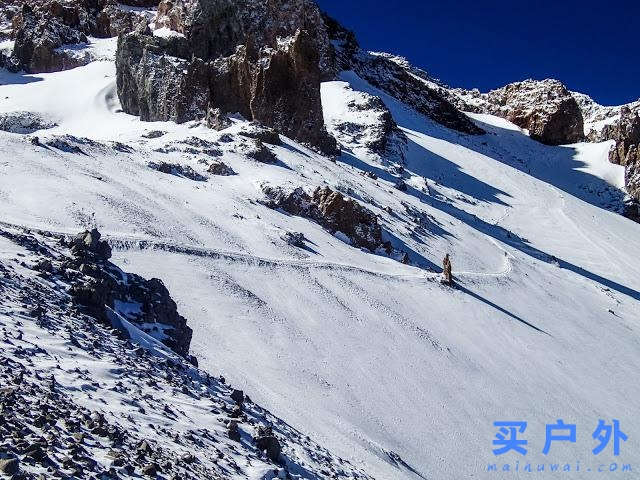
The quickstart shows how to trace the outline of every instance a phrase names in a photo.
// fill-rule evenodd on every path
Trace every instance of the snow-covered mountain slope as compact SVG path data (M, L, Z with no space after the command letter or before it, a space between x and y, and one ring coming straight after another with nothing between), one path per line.
M241 392L226 385L224 378L214 378L194 368L158 341L111 309L113 327L82 313L70 294L69 262L74 257L63 244L62 236L0 227L0 323L2 327L0 358L2 421L0 429L3 439L0 461L0 477L8 474L14 478L106 478L227 479L320 478L334 474L350 478L368 477L254 403ZM282 451L283 466L274 465L270 460L272 447ZM259 451L266 446L267 455Z
M613 211L620 206L623 168L607 163L608 143L549 147L533 141L505 119L473 113L472 118L487 134L471 136L452 131L422 116L348 72L321 87L326 119L352 109L345 103L356 90L381 97L407 141L404 164L370 155L356 148L345 149L336 162L284 137L282 145L266 147L278 157L274 164L260 163L246 155L255 145L241 134L251 126L239 119L220 133L196 124L144 123L119 111L113 62L102 61L61 73L33 75L2 74L0 112L34 112L58 126L25 134L0 132L0 194L3 222L71 234L83 227L96 224L114 248L114 262L125 270L163 279L194 332L192 350L204 371L223 375L261 405L334 453L379 479L438 478L501 478L501 474L486 472L488 463L580 463L585 468L613 462L638 464L639 407L630 400L639 396L640 226ZM261 205L264 185L311 189L324 185L350 196L378 215L386 240L408 253L411 265L357 249L312 221ZM527 420L528 457L493 456L494 421ZM594 458L592 434L599 420L616 418L629 438L617 459L609 450ZM561 419L578 425L578 443L555 443L549 456L542 455L545 425ZM442 286L438 273L444 253L451 253L457 288ZM149 162L164 162L192 168L195 175L170 175L149 167ZM206 172L210 163L222 160L237 174L217 177ZM304 248L289 245L286 232L304 233ZM369 116L350 123L365 130L371 125ZM565 478L585 478L575 471Z

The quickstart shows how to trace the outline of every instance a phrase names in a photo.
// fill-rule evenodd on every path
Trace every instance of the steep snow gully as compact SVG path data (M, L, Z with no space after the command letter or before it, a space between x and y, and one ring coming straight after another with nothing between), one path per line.
M585 480L601 465L628 464L640 469L640 407L632 399L640 398L640 226L619 214L625 169L606 160L610 142L549 146L535 142L519 127L493 115L467 114L487 134L470 136L443 127L348 71L321 87L325 118L336 118L350 110L349 125L339 125L347 139L366 138L376 115L358 114L348 100L360 92L380 97L394 118L400 143L393 156L377 155L356 143L344 145L335 161L281 135L279 144L263 145L276 159L268 164L250 157L253 142L244 135L254 126L236 115L221 132L197 123L145 122L122 112L114 90L115 68L112 60L98 60L70 71L33 75L0 73L0 115L28 111L47 121L26 133L0 132L0 225L68 234L96 225L114 249L112 261L124 270L163 281L194 332L191 349L203 371L224 377L278 417L378 480L519 478L502 470L504 465L571 464L563 478ZM312 221L263 205L264 186L300 187L309 192L324 185L353 199L377 215L384 240L407 255L408 265L382 252L365 252ZM492 452L496 421L527 421L528 456L495 456ZM592 432L600 420L618 419L628 438L617 457L609 449L594 457ZM577 442L554 442L550 455L544 455L545 426L561 419L578 427ZM456 288L438 282L444 254L451 254ZM224 162L234 174L216 176L208 170L213 162ZM103 53L116 44L90 39ZM560 475L547 469L530 477L545 479ZM229 478L271 478L243 473ZM161 162L181 168L152 168ZM486 470L496 462L501 471Z

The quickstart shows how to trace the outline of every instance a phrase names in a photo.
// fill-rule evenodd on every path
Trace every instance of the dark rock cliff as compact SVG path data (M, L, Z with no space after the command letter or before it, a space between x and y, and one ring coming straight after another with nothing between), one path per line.
M120 38L117 55L117 79L118 93L124 110L145 120L169 120L179 122L208 119L211 126L218 124L220 113L239 113L247 119L257 121L283 134L331 154L336 152L336 141L327 133L324 125L320 95L320 83L329 73L329 41L316 4L307 0L285 0L274 2L251 0L232 2L227 0L160 2L155 26L171 30L161 38L149 30L133 32Z

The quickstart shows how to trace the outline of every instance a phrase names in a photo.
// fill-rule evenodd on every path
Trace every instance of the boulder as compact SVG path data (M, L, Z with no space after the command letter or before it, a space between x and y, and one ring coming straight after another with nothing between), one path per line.
M300 232L293 232L287 231L282 234L281 238L289 245L300 248L304 248L306 245L305 243L306 239L304 234Z
M206 177L197 172L191 167L187 165L183 165L166 162L151 162L147 165L153 169L163 173L185 178L196 181L207 181Z
M207 172L213 175L222 176L226 176L235 175L235 171L229 166L222 162L214 161L209 166Z
M254 139L246 145L243 145L240 151L248 157L261 163L275 163L277 159L276 155L266 146L259 139Z
M90 231L87 230L75 236L72 241L71 250L74 255L83 259L84 261L89 256L101 261L106 261L111 258L112 253L111 248L106 241L101 241L101 233L95 228Z
M227 428L227 434L230 439L234 441L239 442L241 441L241 435L238 426L238 421L234 420L230 420L228 423Z
M257 123L253 123L247 128L238 133L242 136L255 139L267 144L276 145L281 145L282 143L278 133L274 130L270 128L265 127Z
M9 476L16 475L19 471L19 459L15 457L5 458L0 459L0 472L4 474Z
M272 427L268 426L259 426L254 439L256 446L259 450L266 453L267 458L273 462L278 462L281 454L282 448L280 443L276 436L273 434Z
M382 240L382 229L378 222L377 216L354 200L332 190L328 187L318 187L310 196L301 187L287 193L281 189L267 186L262 188L268 199L266 204L272 208L279 208L291 214L310 218L334 234L339 232L347 237L353 246L367 249L373 252L381 248L389 251L391 247Z
M240 390L234 389L231 394L230 397L233 401L240 405L244 402L244 394L242 390Z

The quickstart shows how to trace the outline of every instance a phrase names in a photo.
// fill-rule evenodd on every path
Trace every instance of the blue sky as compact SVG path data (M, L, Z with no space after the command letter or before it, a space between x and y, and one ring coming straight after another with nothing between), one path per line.
M362 46L369 50L381 50L402 55L452 86L476 87L483 91L526 78L557 78L574 90L585 92L604 105L625 103L640 98L640 0L584 0L528 1L500 0L488 1L454 0L443 1L317 0L320 7L356 33Z

